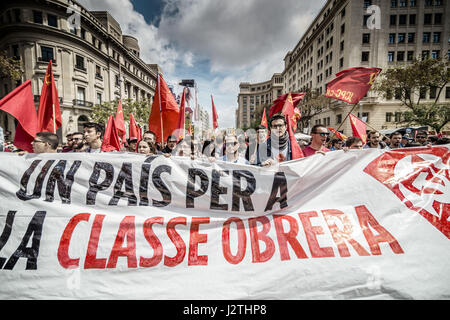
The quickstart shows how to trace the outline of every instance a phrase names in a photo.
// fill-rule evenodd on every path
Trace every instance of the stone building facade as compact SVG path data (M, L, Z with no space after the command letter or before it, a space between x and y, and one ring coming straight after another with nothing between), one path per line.
M69 0L7 0L0 3L0 50L5 51L7 55L20 60L24 73L20 82L31 80L34 97L37 108L48 61L53 60L53 70L61 105L62 126L57 133L63 141L67 133L82 130L83 123L89 121L92 106L103 102L129 98L135 101L148 100L151 104L154 94L159 67L155 64L148 64L141 59L138 39L130 35L123 35L119 24L108 12L88 11L76 2ZM0 110L0 126L14 134L16 120ZM19 84L6 79L0 79L0 95L4 96Z

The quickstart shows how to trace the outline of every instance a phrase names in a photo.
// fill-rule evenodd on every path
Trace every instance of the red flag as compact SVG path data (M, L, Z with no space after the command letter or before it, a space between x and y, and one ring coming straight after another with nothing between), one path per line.
M184 139L185 135L185 94L185 89L184 87L182 94L182 96L180 104L180 109L178 122L177 129L179 133L178 134L178 141L182 139Z
M269 131L268 126L266 114L266 109L264 108L262 119L261 121L261 125L265 126L266 128L266 139L268 139L269 135Z
M339 132L333 128L328 128L338 139L342 140L342 141L347 139L347 137Z
M271 117L275 114L281 112L285 104L286 99L287 99L289 94L285 94L280 96L275 100L274 100L272 105L269 110L269 116ZM291 95L294 108L302 101L305 96L305 93L290 93Z
M214 130L218 128L218 117L216 109L214 104L213 97L211 94L212 106L212 112L213 128Z
M115 119L115 124L119 137L121 137L122 141L122 145L125 143L126 139L126 131L124 118L123 113L123 109L121 100L119 100L118 106Z
M291 94L289 93L287 98L281 111L282 114L286 116L286 119L288 119L292 128L294 132L297 128L297 122L300 118L301 116L299 111L294 106L293 100Z
M155 95L149 119L149 130L153 131L156 135L157 139L156 141L165 142L170 135L172 135L177 128L179 115L179 108L172 94L162 76L158 74L157 86L155 90Z
M141 131L139 127L134 118L132 113L130 113L129 130L129 140L136 139L139 141L142 139L141 135Z
M291 147L292 155L292 159L290 160L300 159L298 158L303 158L304 156L303 152L295 137L295 135L290 122L287 115L285 115L286 120L288 129L289 136Z
M31 143L34 139L38 130L38 123L30 80L28 80L0 100L0 109L8 113L18 120L14 141L15 146L32 154L33 150Z
M60 107L58 95L52 69L52 60L50 60L47 69L42 88L41 93L39 104L38 113L38 132L49 132L56 133L56 131L62 124Z
M365 96L382 69L378 68L355 67L344 70L336 74L336 78L331 81L327 84L327 90L325 96L331 98L341 100L351 104L356 104Z
M367 140L366 129L366 123L350 113L349 116L351 123L353 134L353 136L358 137L362 139L363 144L366 144Z
M118 132L116 127L114 117L110 114L105 132L102 144L101 149L102 152L119 151L121 148L121 144L119 138Z

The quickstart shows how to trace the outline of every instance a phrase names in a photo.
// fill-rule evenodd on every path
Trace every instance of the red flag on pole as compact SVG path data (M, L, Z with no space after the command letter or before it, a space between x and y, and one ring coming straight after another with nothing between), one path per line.
M179 115L179 108L171 92L161 74L158 74L157 86L155 90L155 94L149 119L149 130L153 131L156 135L158 142L165 142L170 135L172 135L177 128Z
M38 130L38 123L30 80L28 80L0 100L0 109L10 114L18 120L14 141L15 146L32 154L33 150L31 143L34 139Z
M180 104L180 109L178 122L177 129L179 133L178 134L178 141L185 138L185 93L185 88L183 88L182 96Z
M101 149L102 152L119 151L121 148L121 144L119 138L118 132L116 127L114 117L110 114L105 132L102 144Z
M294 132L297 128L297 122L300 118L301 116L298 110L299 109L294 108L294 103L291 95L289 92L287 99L286 99L282 109L281 112L283 115L287 116L287 117Z
M350 104L356 104L365 96L382 69L378 68L355 67L344 70L336 74L336 78L331 81L327 84L326 97L332 98L344 101Z
M281 112L285 104L286 99L288 98L289 94L285 94L280 96L275 100L274 100L272 105L269 110L269 116L271 117L275 114ZM302 101L305 96L305 93L290 93L291 95L292 101L294 108Z
M123 109L121 100L119 100L118 106L115 119L115 124L118 134L122 141L122 145L125 144L126 140L126 130L124 118L123 113Z
M347 137L346 136L342 134L338 131L333 128L328 128L338 139L342 140L342 141L347 139Z
M52 68L52 61L51 59L48 65L43 84L39 103L38 114L38 132L49 132L56 133L56 131L62 124L60 107L58 95L56 85L54 79Z
M212 112L213 128L214 130L218 128L218 115L215 106L212 94L211 96L212 106Z
M367 140L366 127L366 123L350 113L349 116L351 123L353 134L353 136L358 137L362 139L363 144L366 144Z
M266 113L266 109L264 108L262 119L261 121L261 125L265 126L266 130L266 139L268 139L269 135L268 123L267 120Z
M141 131L139 127L136 122L132 113L130 113L129 130L129 140L136 139L139 141L142 139L141 135Z
M288 129L289 136L291 147L292 155L292 159L290 160L300 159L298 158L303 158L304 156L303 152L295 137L295 135L290 122L287 115L285 115L286 120Z

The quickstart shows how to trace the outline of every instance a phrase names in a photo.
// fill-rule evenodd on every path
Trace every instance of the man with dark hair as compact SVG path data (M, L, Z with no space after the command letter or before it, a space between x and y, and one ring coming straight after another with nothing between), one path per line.
M156 134L153 132L149 130L149 131L144 132L143 136L143 140L147 141L147 142L152 144L155 145L156 143Z
M305 147L303 151L304 156L307 157L313 155L317 153L324 154L327 152L332 151L325 147L325 146L327 139L328 136L330 135L327 128L323 125L319 124L312 126L311 133L311 137L312 137L310 145Z
M287 130L287 126L286 121L284 116L280 114L276 114L271 118L270 122L271 134L267 142L267 155L260 147L260 152L257 152L261 158L261 166L268 166L272 165L277 162L280 162L292 160L292 148L290 143L289 134Z
M73 139L73 135L74 134L70 133L66 135L66 139L67 141L66 146L64 146L61 152L64 153L71 152L72 150L73 142L72 137Z
M418 131L415 138L415 142L419 143L421 146L425 146L431 142L428 142L428 133L426 131L422 130L420 131Z
M88 147L85 151L85 152L92 153L100 153L101 151L102 140L103 134L103 126L97 123L89 122L84 124L84 137Z
M331 146L330 150L333 151L342 150L342 140L341 140L337 138L331 140Z
M73 150L69 152L83 152L84 150L85 144L84 137L83 133L79 132L74 132L72 138L73 142L72 149Z
M164 154L171 154L176 146L177 144L177 137L173 135L169 135L166 141L167 142L166 146L160 151Z
M130 152L136 152L136 148L138 141L138 139L136 138L130 138L132 139L127 139L127 151Z
M245 158L250 164L255 165L261 166L261 152L266 153L264 158L267 158L267 130L265 126L259 125L256 129L256 135L249 135L249 142L248 147L246 151Z
M389 148L392 149L402 148L403 146L401 145L402 135L400 132L396 131L396 132L391 133L390 138L390 143Z
M358 137L352 136L353 137L349 137L346 141L346 147L349 149L361 149L363 148L363 144L362 139Z
M371 148L384 149L386 148L386 144L382 141L380 139L380 133L376 131L370 131L368 134L367 138L367 142L365 146L362 148L366 149Z
M59 140L57 135L49 132L39 132L38 134L37 132L35 139L32 141L33 153L39 154L44 153L57 153L57 149L59 144Z

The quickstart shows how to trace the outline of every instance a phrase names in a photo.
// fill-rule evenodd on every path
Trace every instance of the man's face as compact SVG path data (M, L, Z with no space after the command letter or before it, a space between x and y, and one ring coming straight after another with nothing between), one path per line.
M82 148L84 144L84 140L83 135L79 134L75 135L74 135L72 139L73 141L72 147L74 150L78 150L82 149Z
M234 154L239 147L237 139L233 136L230 136L225 138L226 148L226 152L230 154Z
M173 150L175 148L177 141L174 139L169 139L167 145L169 149Z
M281 137L285 134L286 130L286 126L285 122L281 119L277 119L271 122L271 130L277 137Z
M323 127L319 127L314 130L316 131L312 133L312 143L316 144L320 144L325 145L327 138L329 135L328 129Z
M402 136L400 135L395 135L390 139L391 141L391 145L397 147L399 147L402 140Z
M258 143L262 143L266 141L267 133L268 132L264 129L261 129L257 131L257 141Z
M362 141L359 141L354 143L348 148L351 149L362 149L363 145Z
M136 149L137 141L133 140L134 141L129 142L129 150L134 152Z
M44 142L41 137L37 137L32 141L33 153L37 154L44 153L48 152L49 147L48 143Z
M145 133L147 134L144 134L143 139L144 140L151 144L155 144L156 140L156 139L154 135L149 133Z
M336 150L341 150L342 148L342 141L339 141L337 142L333 145Z
M420 134L417 134L416 138L416 142L420 143L421 144L425 144L423 143L427 142L427 136L422 133L418 133Z
M84 128L84 137L87 143L89 144L99 139L101 134L97 132L95 128Z
M378 145L379 141L380 141L380 137L379 133L374 133L376 134L371 134L370 137L370 143L373 145Z
M71 134L70 136L66 136L67 140L67 143L68 147L72 148L73 144L73 137Z

